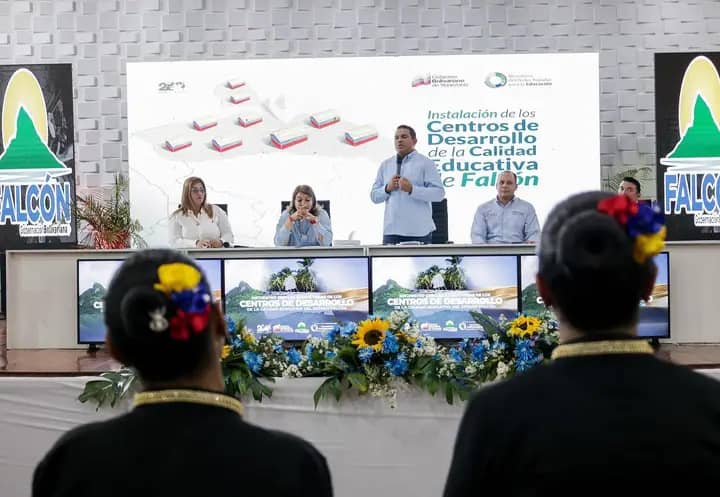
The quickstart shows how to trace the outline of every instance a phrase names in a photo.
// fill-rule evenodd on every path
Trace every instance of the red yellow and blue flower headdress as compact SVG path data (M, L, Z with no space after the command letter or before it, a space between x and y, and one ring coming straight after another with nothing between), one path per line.
M154 284L154 289L164 293L169 297L175 307L174 314L167 320L165 316L165 307L149 313L151 320L149 324L150 329L159 333L163 332L169 328L171 338L177 340L188 340L192 335L203 332L207 326L210 315L211 298L210 291L199 270L187 263L171 263L160 265L157 270L159 282Z
M666 236L666 229L662 212L645 204L640 204L631 200L624 195L618 195L599 201L597 210L614 218L623 227L634 244L633 257L638 263L643 264L647 259L656 255L663 249Z

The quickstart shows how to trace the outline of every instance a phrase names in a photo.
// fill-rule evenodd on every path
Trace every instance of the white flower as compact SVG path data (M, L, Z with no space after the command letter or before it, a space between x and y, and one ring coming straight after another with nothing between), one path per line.
M368 391L372 396L382 398L386 400L391 408L395 408L397 405L397 389L391 384L381 383L383 384L374 383L370 383Z
M303 376L302 375L297 365L290 365L282 372L282 376L286 378L299 377Z
M505 362L499 361L497 365L497 377L500 378L504 378L507 374L509 370L509 366L504 363Z
M404 322L408 319L409 315L406 311L400 310L394 310L389 315L388 320L395 330L400 324Z
M474 365L470 364L468 365L467 365L465 369L465 373L469 375L474 375L475 373L476 375L477 369Z

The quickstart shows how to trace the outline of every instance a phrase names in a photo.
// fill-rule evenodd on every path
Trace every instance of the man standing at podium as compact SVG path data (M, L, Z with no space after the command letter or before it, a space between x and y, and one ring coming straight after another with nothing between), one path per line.
M512 171L504 171L498 177L496 186L497 192L496 198L480 205L476 212L471 230L471 242L477 244L494 243L536 243L539 237L540 231L538 219L533 205L515 196L517 188L517 176Z
M374 203L385 203L383 239L383 244L397 244L402 242L413 241L428 244L432 242L432 233L436 228L432 218L432 203L441 201L445 194L441 179L434 162L414 149L417 142L415 130L408 125L399 125L396 130L394 140L397 155L387 159L381 163L370 196Z

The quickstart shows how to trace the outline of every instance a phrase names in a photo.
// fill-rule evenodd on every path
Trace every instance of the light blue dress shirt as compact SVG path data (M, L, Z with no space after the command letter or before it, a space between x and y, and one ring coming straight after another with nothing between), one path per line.
M480 205L476 212L471 231L471 237L472 243L480 244L487 243L518 243L537 242L540 234L540 227L534 207L528 202L515 197L511 201L504 205L496 198Z
M402 158L400 175L409 180L413 186L410 193L397 189L388 194L384 189L396 173L396 156L392 156L381 163L370 196L373 203L380 203L385 202L384 223L383 235L424 236L434 231L436 227L432 219L432 202L439 202L444 198L445 194L440 175L434 162L427 157L414 150Z
M318 222L313 224L304 219L294 222L291 230L286 229L285 224L290 215L287 210L283 211L277 224L274 242L276 246L294 246L298 247L307 246L331 246L332 242L332 233L330 220L329 216L325 210L319 208L319 212L317 216ZM318 240L320 235L322 236L322 241Z

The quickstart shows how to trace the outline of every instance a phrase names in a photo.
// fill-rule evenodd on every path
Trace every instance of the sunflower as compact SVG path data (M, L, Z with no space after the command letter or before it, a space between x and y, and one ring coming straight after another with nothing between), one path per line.
M232 350L232 346L228 345L224 345L221 354L221 360L223 360L227 358L230 354Z
M412 344L416 343L417 339L414 335L410 335L402 331L400 331L395 333L395 334L399 341L401 341L407 343Z
M361 321L358 326L352 344L356 345L360 348L365 347L369 347L378 352L382 350L382 345L390 325L388 321L378 318Z
M256 339L255 335L245 328L243 328L240 333L240 335L243 341L248 344L252 345L256 343Z
M541 325L541 320L535 317L529 316L520 316L510 323L510 328L508 332L509 335L521 337L529 336L537 332Z

